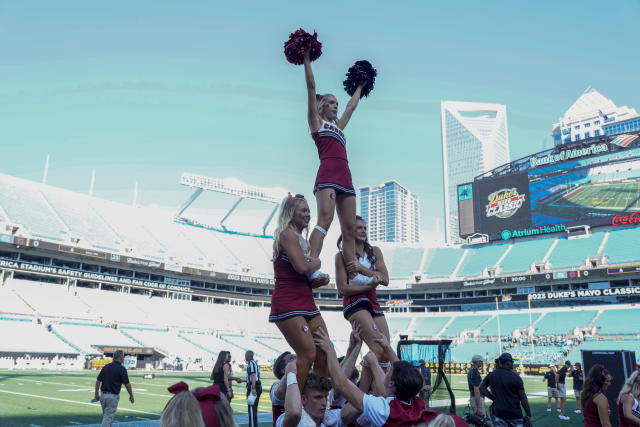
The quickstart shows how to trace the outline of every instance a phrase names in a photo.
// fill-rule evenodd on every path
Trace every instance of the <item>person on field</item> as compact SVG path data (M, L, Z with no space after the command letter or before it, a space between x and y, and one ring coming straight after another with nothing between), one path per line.
M113 355L113 361L102 368L97 378L95 389L94 401L100 401L103 413L102 427L111 427L117 410L121 388L124 385L129 395L129 399L132 404L134 403L134 398L127 371L122 364L124 360L124 352L121 350L116 350Z

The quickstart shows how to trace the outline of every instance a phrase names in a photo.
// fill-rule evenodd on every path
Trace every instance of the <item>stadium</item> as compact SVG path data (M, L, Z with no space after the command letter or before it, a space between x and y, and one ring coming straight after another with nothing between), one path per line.
M228 348L236 361L241 361L245 350L252 349L265 372L279 353L289 348L276 327L267 321L273 284L271 260L270 218L255 225L261 232L230 231L224 223L237 206L237 202L218 225L190 213L190 206L203 192L214 191L238 198L276 203L286 190L251 186L235 180L224 180L184 173L179 183L196 192L175 212L122 204L7 175L0 175L0 329L5 340L0 344L0 370L11 380L0 390L6 399L40 395L26 386L52 387L56 405L86 400L88 382L94 378L90 369L102 366L116 349L124 349L129 368L158 374L155 381L136 376L136 382L147 388L149 396L159 396L176 375L206 384L218 351ZM441 376L464 390L460 374L466 374L472 354L481 354L490 362L505 350L517 357L520 371L533 376L545 373L548 365L581 360L581 350L640 350L640 337L637 325L640 296L640 256L637 250L640 233L638 225L639 146L636 134L606 135L558 147L514 161L459 187L460 229L468 244L448 247L408 246L380 243L393 284L377 293L384 305L393 341L405 359L425 359L438 376L434 401L456 400L459 414L466 403L440 383ZM340 355L346 351L350 331L342 315L340 298L334 283L313 293ZM123 407L123 417L157 418L161 404L147 410ZM15 414L15 423L34 418L41 425L61 425L69 421L53 421L41 414ZM446 346L446 353L438 354L437 345L410 347L410 342L431 342ZM91 407L71 424L92 422ZM242 413L244 405L235 403L234 409ZM331 266L331 252L322 261ZM267 402L259 411L270 412ZM68 370L64 380L56 375Z

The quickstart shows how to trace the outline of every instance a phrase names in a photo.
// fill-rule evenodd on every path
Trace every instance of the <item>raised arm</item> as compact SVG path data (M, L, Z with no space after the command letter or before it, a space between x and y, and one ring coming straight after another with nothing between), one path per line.
M314 341L317 347L326 353L329 374L333 382L334 389L340 394L345 397L350 404L360 412L363 410L363 403L364 393L345 376L338 362L334 347L329 338L322 328L318 328L314 333Z
M350 335L349 345L345 357L341 363L341 367L344 374L349 378L352 374L355 369L355 365L356 361L361 349L362 343L360 336L360 331L358 326L355 326Z
M347 125L350 120L353 113L357 107L360 99L362 89L366 83L366 81L361 82L348 102L344 111L342 115L338 121L338 126L343 130Z
M296 427L300 420L302 412L302 407L301 396L296 377L296 362L293 361L288 363L285 369L285 373L282 379L286 384L285 410L282 425L284 427Z
M304 67L308 98L308 122L311 133L316 132L320 129L322 122L317 110L316 89L315 80L311 66L309 51L304 53Z
M302 251L298 237L293 231L288 229L280 232L280 244L287 255L295 271L300 274L308 274L320 268L320 260L318 259L307 261Z
M341 253L337 253L335 260L336 283L339 295L342 296L350 296L359 294L375 288L378 284L379 279L374 279L369 285L351 285L347 283L347 275L343 258Z

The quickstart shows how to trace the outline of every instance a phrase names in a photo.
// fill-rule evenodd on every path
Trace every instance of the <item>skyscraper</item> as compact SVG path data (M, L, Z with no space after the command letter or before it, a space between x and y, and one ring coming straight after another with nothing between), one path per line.
M454 244L463 242L459 236L457 194L457 185L472 181L477 176L510 161L506 109L506 105L468 102L441 101L441 121L445 209L445 239L448 244Z
M360 212L367 224L369 240L375 241L411 243L418 242L420 233L420 209L418 199L406 188L393 180L384 183L377 187L366 186L360 188Z
M630 119L637 118L638 114L635 109L624 106L619 107L611 100L607 98L591 87L588 87L576 101L570 107L553 127L552 132L555 146L571 142L607 134L612 124L626 121Z

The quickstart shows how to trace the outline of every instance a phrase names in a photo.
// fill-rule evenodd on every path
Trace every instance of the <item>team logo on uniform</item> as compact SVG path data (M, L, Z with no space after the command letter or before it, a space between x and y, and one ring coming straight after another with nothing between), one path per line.
M309 331L309 329L307 325L303 325L302 328L303 333L308 333Z
M517 188L504 188L491 193L488 197L489 202L486 206L486 217L488 218L493 216L504 219L513 216L523 205L525 198L525 194L519 194Z

